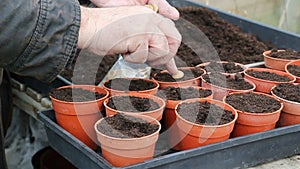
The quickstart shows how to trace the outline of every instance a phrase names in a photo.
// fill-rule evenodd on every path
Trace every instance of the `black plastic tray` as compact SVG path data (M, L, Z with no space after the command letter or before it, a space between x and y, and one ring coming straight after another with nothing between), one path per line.
M243 168L283 158L300 153L300 125L294 125L292 126L284 127L275 129L265 132L258 133L246 136L229 139L229 140L213 144L188 150L176 152L172 152L138 164L125 167L129 169L146 168L165 168L180 169L184 168L189 169L216 169L220 168L224 169ZM56 124L55 115L53 110L46 110L38 114L38 117L45 125L50 145L52 147L74 165L80 169L115 168L102 157L100 153L95 152L86 146L80 141Z

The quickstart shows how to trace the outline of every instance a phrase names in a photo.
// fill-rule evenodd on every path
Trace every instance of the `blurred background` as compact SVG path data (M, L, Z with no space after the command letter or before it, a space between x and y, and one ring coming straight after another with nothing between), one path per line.
M228 12L246 17L267 24L292 32L300 34L300 0L251 0L253 1L245 0L194 0L192 1L200 2L207 5L220 9L224 10Z

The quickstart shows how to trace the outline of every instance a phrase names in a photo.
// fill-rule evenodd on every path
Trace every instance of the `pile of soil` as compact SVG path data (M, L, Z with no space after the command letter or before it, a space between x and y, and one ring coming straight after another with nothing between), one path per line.
M298 84L290 84L286 83L284 84L280 84L275 87L272 91L275 95L279 97L287 100L296 102L300 103L300 85Z
M158 109L159 107L158 103L155 102L151 99L138 97L132 96L114 96L109 99L107 106L113 109L121 111L132 112L137 112L135 113L141 112L150 111Z
M171 74L167 73L169 72L157 73L155 76L154 74L154 79L159 81L166 82L176 82L189 80L199 77L203 74L204 74L204 71L200 68L194 67L196 68L185 70L180 69L184 74L184 76L182 78L178 79L174 79Z
M197 124L206 125L220 125L225 124L231 122L234 118L234 116L231 111L225 110L221 107L213 104L211 104L208 102L193 102L189 103L184 103L179 105L177 110L180 116L185 119L189 121Z
M230 77L230 75L226 75L219 73L209 73L211 74L206 74L202 76L205 81L211 84L221 87L230 89L241 90L245 90L252 89L253 87L249 82L245 81L241 74L236 74L234 78Z
M289 72L290 73L294 75L295 76L296 76L300 77L300 66L296 65L289 65L288 64L287 69Z
M210 96L212 93L212 91L208 89L198 89L193 87L183 88L168 87L164 89L158 91L157 95L162 98L164 98L170 100L184 100L194 98L204 98Z
M79 88L66 88L62 89L55 89L51 91L50 91L49 95L52 97L57 99L60 100L68 102L82 102L96 100L102 98L106 96L106 94L104 94L87 90L86 90Z
M225 102L229 104L235 108L236 109L244 112L257 113L270 113L279 110L281 106L280 102L273 98L265 96L265 95L253 93L251 92L249 93L233 94L226 97L226 98Z
M295 51L290 49L286 49L285 51L279 51L278 53L278 50L272 50L270 54L269 55L270 57L277 58L281 59L294 60L300 59L300 52Z
M242 72L244 69L240 66L233 62L219 63L220 62L211 61L213 62L209 62L209 64L204 66L199 66L202 68L206 70L206 72L213 72L230 73L235 73Z
M115 79L109 80L108 82L103 85L106 87L114 90L125 91L140 91L152 89L158 86L153 82L148 81L141 79L135 79L131 80L124 78L117 78Z
M119 138L137 138L149 135L156 132L159 128L159 125L155 124L152 124L142 119L131 116L126 115L124 114L118 113L113 116L107 117L102 122L97 125L97 129L102 133L109 136Z
M260 71L249 70L245 72L247 73L247 74L253 77L265 80L273 81L282 82L287 82L291 81L291 79L285 76L279 75L275 73L264 71L260 72Z

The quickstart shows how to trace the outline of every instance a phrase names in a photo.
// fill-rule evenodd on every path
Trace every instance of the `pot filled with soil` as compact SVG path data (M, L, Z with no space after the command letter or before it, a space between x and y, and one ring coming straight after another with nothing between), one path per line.
M107 117L103 118L96 122L94 128L97 134L97 138L101 146L102 154L104 158L114 166L121 167L129 165L138 163L153 158L156 143L158 139L161 126L159 122L151 117L134 114L128 115L120 113Z
M227 95L230 93L235 92L247 92L252 91L256 88L255 84L248 80L243 78L241 74L237 74L233 77L229 75L225 75L220 73L207 73L202 76L202 87L207 88L212 90L214 99L221 100Z
M245 79L246 79L253 82L256 85L256 89L255 90L259 92L270 93L273 86L274 86L281 83L293 83L296 79L295 77L285 72L264 68L247 68L245 71Z
M280 126L285 126L297 124L300 124L300 84L279 84L275 86L274 86L271 92L273 96L280 100L283 104L284 105L281 114L278 124Z
M109 93L104 89L97 86L89 85L73 85L71 86L66 86L60 87L50 92L50 97L55 114L57 122L60 126L69 132L88 146L93 149L97 149L96 140L96 136L93 127L94 123L102 117L101 111L104 110L103 101L108 97Z
M149 116L154 118L158 120L159 122L162 118L163 112L165 108L165 101L159 97L153 95L145 94L129 93L131 94L125 94L117 96L112 96L108 98L104 101L105 111L106 109L106 115L109 116L119 113L130 114L136 114Z
M229 105L220 101L204 98L196 99L190 99L183 101L177 105L176 110L176 124L178 129L179 137L181 140L178 146L181 150L189 149L214 143L223 141L228 139L234 127L235 122L238 117L238 115L235 109Z
M274 129L276 125L276 123L279 119L280 113L283 107L283 105L279 100L274 97L270 95L258 92L254 92L242 93L236 92L230 94L224 98L224 101L236 109L239 115L232 133L232 136L235 137L261 132L269 130Z
M280 50L274 49L276 50L270 50L266 51L263 53L265 65L268 68L284 71L285 71L285 66L291 61L295 60L300 59L300 52L295 51L290 49L284 50Z
M168 135L169 144L173 149L177 150L179 149L176 145L180 142L177 131L177 126L173 124L175 124L176 118L175 109L176 107L181 101L194 98L208 98L212 99L212 91L208 89L200 87L192 86L194 87L184 87L178 88L172 87L168 87L164 89L159 90L158 94L156 95L166 100L166 107L164 112L163 115L162 123Z
M300 83L300 59L298 60L292 61L287 64L285 68L285 71L290 74L291 74L296 77L296 81L294 82L299 83Z
M205 73L218 72L227 75L231 75L233 78L237 73L242 74L245 68L245 66L239 63L233 62L221 61L215 62L217 61L210 61L212 62L208 62L200 64L195 67L199 67L202 68L207 72Z
M128 93L138 93L151 94L155 94L157 91L159 87L159 85L156 81L148 79L136 78L115 78L117 79L112 79L105 82L103 86L105 89L109 91L111 96L114 95L118 95Z
M184 74L184 76L183 77L178 79L174 79L171 74L169 74L166 70L160 71L160 72L153 75L153 79L158 82L160 87L158 88L163 89L169 87L181 87L200 86L201 82L200 78L203 73L204 75L205 71L205 70L200 68L192 67L182 67L177 69L181 70Z

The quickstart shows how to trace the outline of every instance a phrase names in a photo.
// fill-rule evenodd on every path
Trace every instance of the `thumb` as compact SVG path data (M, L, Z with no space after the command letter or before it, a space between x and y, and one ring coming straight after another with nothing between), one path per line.
M178 69L175 62L174 58L173 58L165 65L168 72L172 75L177 73L178 71Z
M155 4L157 5L159 10L159 14L160 14L168 18L173 20L177 20L179 19L179 15L180 15L177 9L173 7L165 0L149 0L148 4Z

